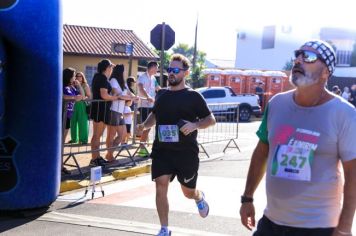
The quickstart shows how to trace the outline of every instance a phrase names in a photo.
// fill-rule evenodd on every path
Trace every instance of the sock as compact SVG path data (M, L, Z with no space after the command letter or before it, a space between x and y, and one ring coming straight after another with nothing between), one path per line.
M200 202L203 198L203 195L201 191L200 190L196 190L200 193L199 194L200 199L199 200L195 200L196 203Z
M168 227L169 226L160 226L162 227L160 228L165 230L165 232L169 232Z

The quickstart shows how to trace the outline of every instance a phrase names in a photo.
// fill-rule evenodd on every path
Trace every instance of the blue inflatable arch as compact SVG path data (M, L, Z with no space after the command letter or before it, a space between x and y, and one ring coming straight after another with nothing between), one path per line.
M38 208L50 205L56 198L59 192L61 160L61 105L62 83L61 73L62 67L62 28L60 4L60 0L0 0L0 210L12 210Z

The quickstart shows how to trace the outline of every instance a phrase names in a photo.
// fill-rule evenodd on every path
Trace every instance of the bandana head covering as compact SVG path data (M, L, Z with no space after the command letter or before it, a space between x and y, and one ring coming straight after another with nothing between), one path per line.
M305 43L302 47L306 46L311 47L317 50L320 55L321 55L323 59L322 61L326 64L330 74L330 77L333 73L335 68L336 60L336 55L334 50L330 44L324 41L320 40L313 40Z

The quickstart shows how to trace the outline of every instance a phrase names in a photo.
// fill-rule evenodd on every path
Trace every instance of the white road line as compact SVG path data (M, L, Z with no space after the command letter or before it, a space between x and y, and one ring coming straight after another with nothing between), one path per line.
M156 235L156 234L160 228L160 225L131 221L99 217L88 216L72 214L54 212L50 212L36 219L38 221L52 222L76 225L95 227L116 230L138 233L149 235ZM190 229L178 227L169 227L174 233L174 235L181 236L199 236L203 235L208 236L227 236L227 234L222 234Z

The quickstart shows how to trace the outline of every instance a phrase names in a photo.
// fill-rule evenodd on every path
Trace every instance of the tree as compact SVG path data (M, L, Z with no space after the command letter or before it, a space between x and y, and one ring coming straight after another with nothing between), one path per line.
M287 61L282 69L288 71L292 69L293 65L293 60L291 57L291 59Z
M170 57L171 59L171 54L170 54L166 51L164 51L163 58L163 69L167 69L169 65ZM161 55L161 51L156 49L153 49L153 50L156 54L160 56Z

